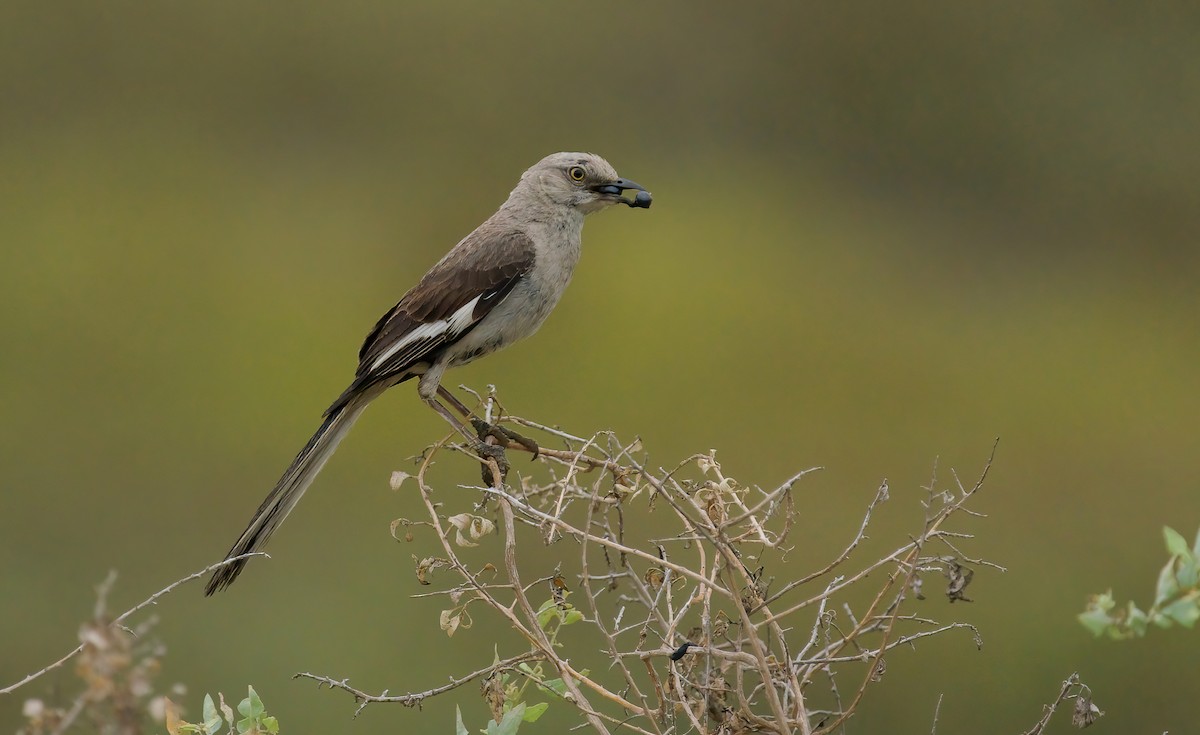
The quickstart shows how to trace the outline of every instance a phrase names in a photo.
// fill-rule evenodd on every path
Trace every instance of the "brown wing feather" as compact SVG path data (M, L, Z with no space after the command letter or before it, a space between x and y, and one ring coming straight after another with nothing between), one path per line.
M535 258L532 240L523 232L510 230L502 233L492 233L481 227L465 239L424 275L417 285L410 289L392 309L380 319L365 340L359 353L359 376L371 371L372 364L391 346L421 325L448 318L474 298L484 295L474 313L474 321L479 321L500 299L491 292L511 289L517 279L532 267Z
M408 372L419 363L433 361L442 350L464 335L500 302L534 265L535 253L532 241L524 232L509 230L495 233L486 223L461 242L429 271L393 308L379 319L361 347L356 378L328 410L327 414L344 405L364 389L384 380L405 379ZM472 314L472 322L466 329L454 334L443 333L414 341L376 365L382 355L420 326L448 318L476 297L481 297Z

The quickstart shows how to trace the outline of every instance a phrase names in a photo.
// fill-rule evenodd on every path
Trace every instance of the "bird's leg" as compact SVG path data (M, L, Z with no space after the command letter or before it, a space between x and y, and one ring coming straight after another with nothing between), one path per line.
M509 468L509 464L504 453L504 446L487 443L482 436L476 436L436 398L428 398L424 401L447 421L458 433L464 437L475 452L484 460L493 459L497 462L502 479L506 476ZM493 480L488 466L485 464L482 471L485 484L491 485Z
M440 383L437 387L437 394L447 401L456 410L464 417L468 417L472 416L471 410L464 404L451 392Z
M539 446L535 441L497 424L489 424L484 420L477 417L445 387L439 384L437 388L437 394L443 398L462 414L464 418L468 419L482 441L490 437L494 438L503 448L515 443L531 453L534 460L539 456Z

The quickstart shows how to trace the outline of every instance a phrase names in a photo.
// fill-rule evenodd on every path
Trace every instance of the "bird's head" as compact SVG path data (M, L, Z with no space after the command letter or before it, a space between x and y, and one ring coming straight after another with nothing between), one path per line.
M547 156L524 173L518 189L525 188L557 205L567 206L586 214L604 209L616 203L638 208L649 208L652 201L651 193L636 182L621 178L606 160L594 153L562 152ZM621 195L630 190L637 192L633 198L626 198Z

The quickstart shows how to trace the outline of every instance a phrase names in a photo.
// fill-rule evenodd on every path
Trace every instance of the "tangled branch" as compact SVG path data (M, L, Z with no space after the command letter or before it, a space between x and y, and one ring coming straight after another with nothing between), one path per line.
M832 560L807 573L794 574L787 540L799 523L797 489L815 468L802 471L770 490L744 485L725 474L713 453L692 455L672 468L648 468L641 442L624 443L608 432L584 438L527 419L506 416L503 420L544 436L537 470L506 484L492 460L489 486L459 486L472 492L438 490L430 476L433 458L442 450L466 450L443 441L424 452L414 476L398 472L394 485L413 477L427 516L419 520L398 519L392 527L409 526L406 541L430 530L439 550L417 561L416 575L423 584L442 583L434 593L449 600L439 625L449 635L472 624L481 606L525 639L525 649L440 687L402 695L373 695L321 674L297 675L353 694L361 709L376 701L413 705L479 678L494 720L536 695L568 704L595 733L619 729L648 734L761 732L808 735L838 731L859 707L870 686L885 674L887 657L933 636L964 630L981 646L979 631L967 622L941 623L913 612L928 575L944 576L948 602L964 601L976 568L1004 568L964 554L958 546L973 536L947 527L959 514L982 515L966 507L984 486L992 456L973 484L964 485L955 473L946 489L934 477L921 498L922 519L916 532L882 557L863 563L853 562L874 515L892 494L885 480L867 505L856 533ZM474 568L460 554L464 547L490 544L493 532L503 540L496 558ZM567 625L581 625L598 645L567 650L557 634ZM555 573L529 580L533 556L556 561ZM598 647L609 665L597 673L576 664ZM632 514L656 519L654 538L633 531ZM498 406L492 394L484 400L489 421Z

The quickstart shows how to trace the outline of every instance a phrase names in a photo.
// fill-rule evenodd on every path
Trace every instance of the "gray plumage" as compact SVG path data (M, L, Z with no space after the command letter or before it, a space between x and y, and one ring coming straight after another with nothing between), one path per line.
M276 528L283 522L366 406L389 387L419 377L418 394L461 432L464 428L437 400L441 379L446 369L465 364L531 335L541 326L566 289L580 256L582 229L585 215L619 203L641 208L650 207L650 194L637 184L621 178L605 159L588 153L557 153L546 157L526 171L499 210L457 244L377 323L362 345L355 379L326 411L324 423L310 439L257 510L248 527L226 555L227 559L262 549ZM244 558L215 571L205 590L208 595L233 583L245 564ZM634 201L620 195L630 189L638 191Z

